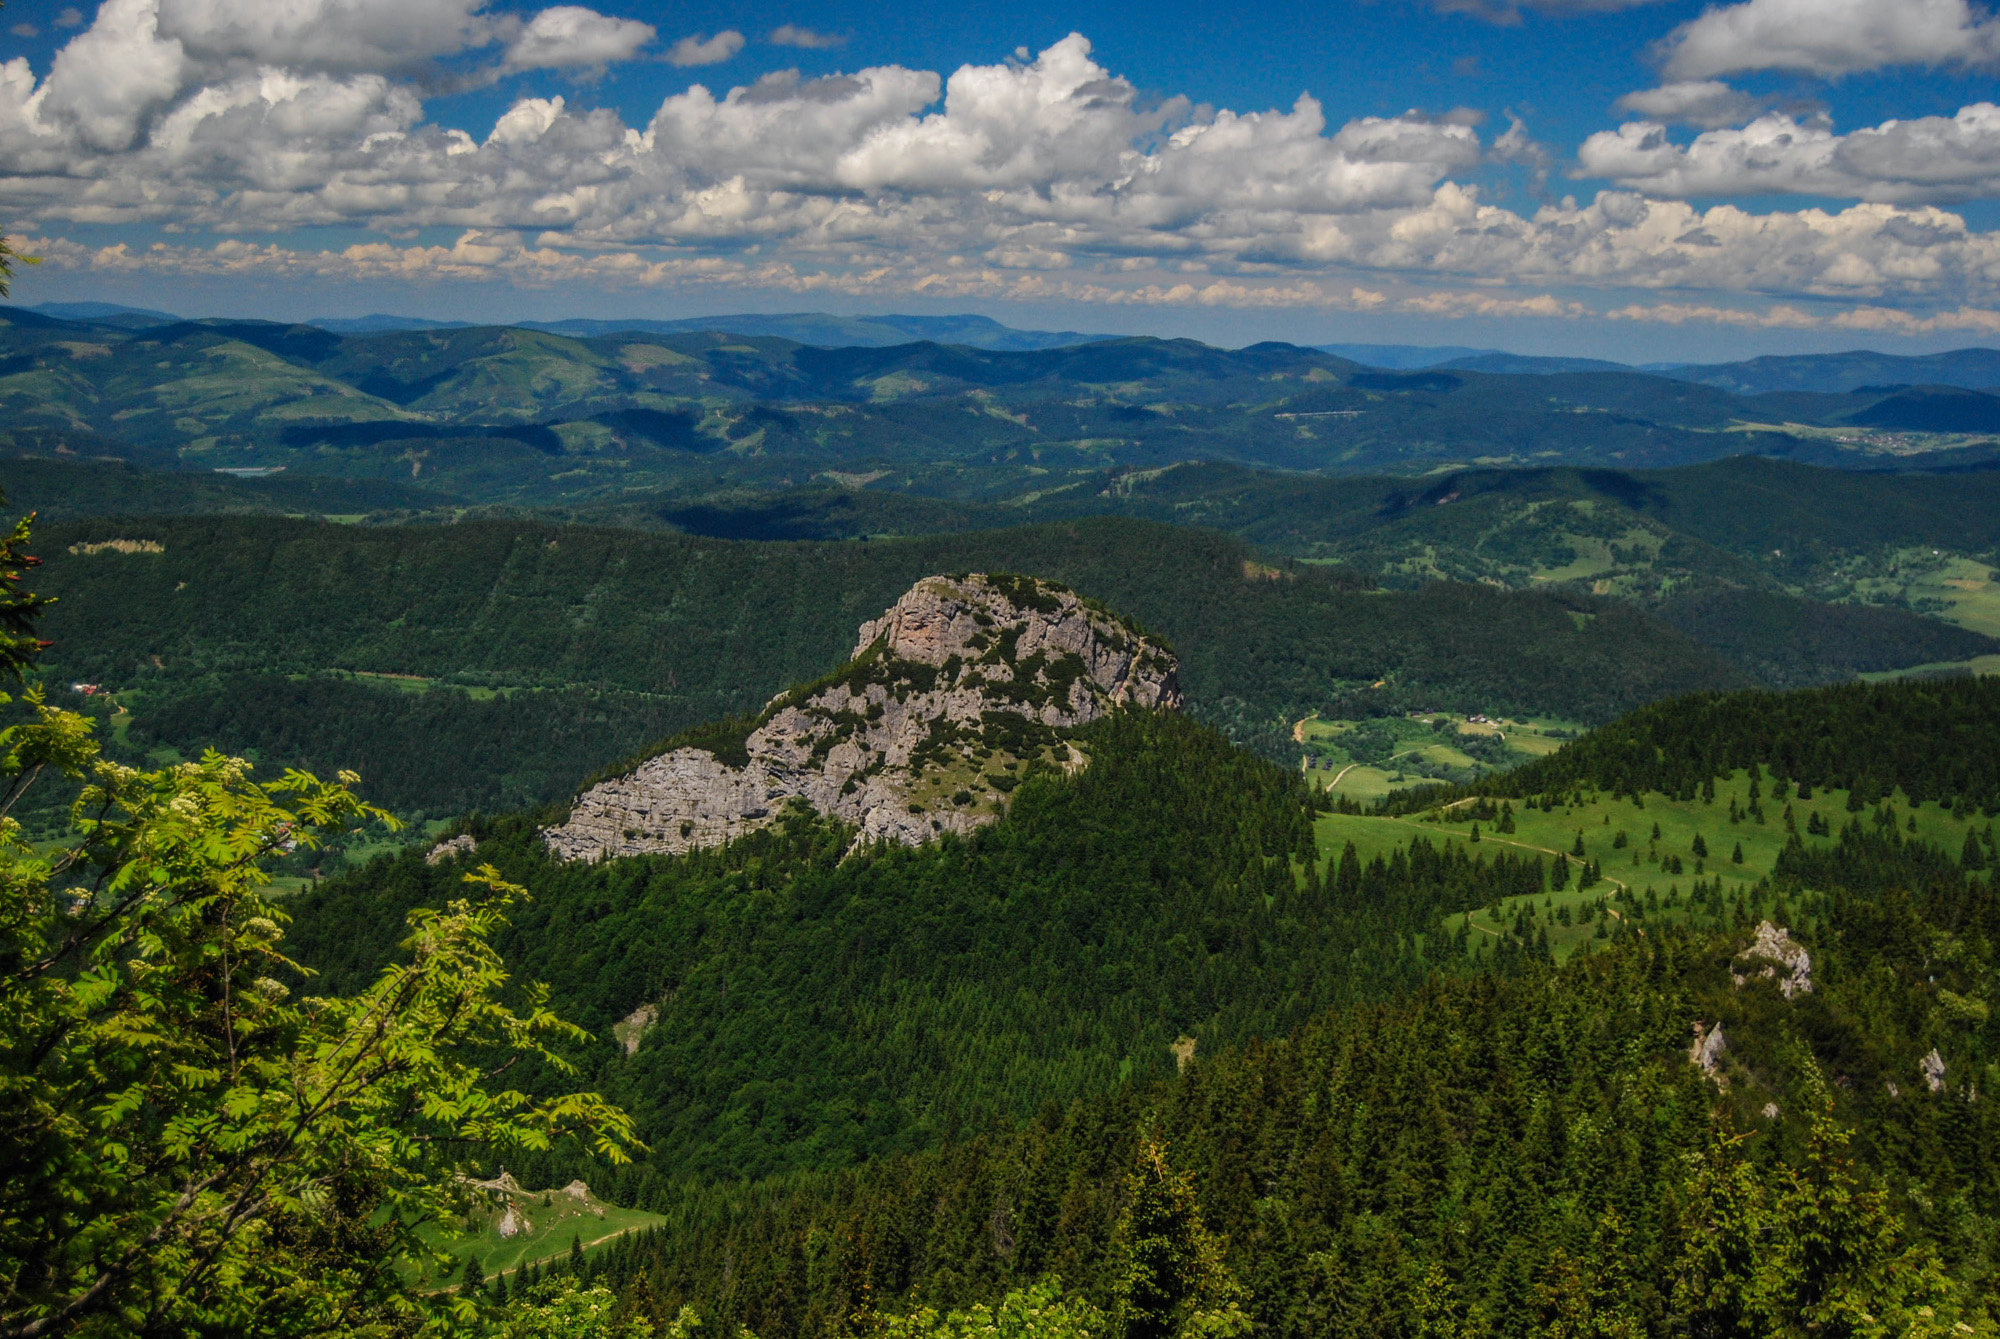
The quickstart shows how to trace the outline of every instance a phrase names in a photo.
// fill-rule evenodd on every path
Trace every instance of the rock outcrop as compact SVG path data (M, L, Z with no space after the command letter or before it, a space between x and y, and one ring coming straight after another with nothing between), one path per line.
M1165 647L1065 588L1030 578L973 574L922 579L881 617L862 625L852 658L826 679L780 695L752 722L698 731L628 773L592 786L578 797L566 822L543 833L547 845L562 858L591 860L716 845L771 823L788 805L799 804L856 825L862 842L884 839L914 845L946 831L965 832L996 819L1019 778L1036 764L1074 769L1086 760L1072 741L1075 732L1119 706L1178 708L1176 661Z
M468 833L438 842L426 854L425 859L426 865L435 866L460 855L470 855L476 848L476 839Z
M1766 920L1758 925L1752 943L1739 955L1739 960L1747 960L1746 970L1732 970L1733 981L1739 987L1753 977L1774 979L1785 998L1790 999L1799 994L1812 993L1811 960L1806 949L1791 937L1786 929Z
M1720 1021L1710 1028L1698 1021L1693 1024L1693 1040L1688 1051L1689 1061L1726 1088L1728 1082L1721 1071L1721 1058L1728 1048Z

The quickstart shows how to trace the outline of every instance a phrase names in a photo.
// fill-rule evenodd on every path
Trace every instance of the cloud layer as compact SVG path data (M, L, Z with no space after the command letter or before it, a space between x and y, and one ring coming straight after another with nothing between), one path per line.
M1788 193L1896 202L1953 202L1989 196L2000 181L2000 106L1983 102L1960 109L1955 116L1895 120L1840 136L1824 118L1802 121L1783 114L1764 114L1743 127L1708 130L1684 147L1673 142L1658 122L1633 122L1589 137L1579 152L1580 172L1653 194L1680 197L1708 197Z
M697 84L664 99L642 126L553 94L520 98L490 126L447 126L427 117L424 87L542 71L592 71L659 51L653 26L566 4L510 20L475 0L108 0L39 79L24 59L0 64L0 202L58 266L611 286L727 283L795 291L1399 309L1439 315L1571 315L1592 292L1599 310L1741 312L1868 310L1982 311L2000 285L1996 240L1938 206L1991 193L2000 177L2000 109L1991 104L1837 134L1827 121L1773 112L1714 78L1711 24L1736 24L1738 59L1778 60L1790 0L1759 0L1710 12L1676 32L1665 62L1675 80L1621 102L1643 118L1587 139L1575 168L1617 188L1524 211L1495 204L1468 177L1513 163L1538 180L1556 165L1519 120L1483 141L1470 116L1409 113L1331 123L1315 98L1255 113L1146 100L1074 33L1032 57L938 73L885 64L814 79L784 70L726 88ZM63 241L62 224L150 225L233 237L216 246L92 247ZM384 241L324 253L260 239L319 224L377 229ZM1687 200L1790 192L1857 202L1844 208L1757 213ZM682 66L721 63L745 50L742 33L684 36L660 54ZM1957 0L1903 0L1941 32L1980 34L1986 21ZM453 246L408 246L386 239L429 228L455 232ZM1821 10L1869 18L1873 0L1818 0ZM783 27L768 40L813 48L833 39ZM1846 41L1826 23L1815 60ZM1549 1L1547 12L1623 6ZM1668 124L1706 127L1678 144Z

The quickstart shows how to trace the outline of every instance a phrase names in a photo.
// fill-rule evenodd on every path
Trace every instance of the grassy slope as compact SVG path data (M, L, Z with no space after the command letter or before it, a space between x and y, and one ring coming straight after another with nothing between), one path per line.
M659 1214L607 1204L593 1195L578 1198L562 1190L523 1192L510 1197L530 1225L528 1230L503 1237L498 1230L501 1206L497 1203L479 1211L466 1225L464 1235L449 1237L431 1233L431 1239L459 1261L477 1254L487 1280L529 1266L568 1258L573 1242L580 1242L586 1253L627 1233L653 1227L667 1221Z
M1574 952L1594 935L1595 924L1558 925L1552 909L1567 906L1574 910L1629 889L1644 907L1649 892L1664 901L1672 890L1688 894L1695 879L1720 880L1730 899L1769 875L1790 834L1781 815L1789 804L1799 836L1810 845L1831 847L1834 837L1807 835L1809 817L1817 812L1834 834L1857 815L1848 811L1846 790L1817 791L1810 800L1773 801L1764 782L1765 822L1729 821L1729 801L1748 807L1748 775L1740 771L1717 783L1714 802L1681 802L1655 792L1643 795L1643 805L1602 795L1545 814L1538 809L1516 808L1514 834L1497 834L1492 823L1433 813L1398 817L1331 814L1320 816L1314 829L1321 858L1337 862L1346 843L1352 842L1364 863L1409 843L1416 836L1467 847L1474 827L1480 828L1480 846L1490 852L1496 844L1551 860L1557 852L1570 853L1580 832L1588 858L1599 861L1606 879L1591 889L1578 890L1574 875L1567 889L1541 898L1508 898L1501 908L1506 924L1531 903L1539 909L1558 957ZM1914 807L1899 793L1890 803L1907 833L1957 854L1969 826L1983 826L1929 804ZM1704 875L1695 874L1694 836L1702 836L1710 851ZM1659 857L1676 855L1684 862L1684 874L1663 871ZM1654 913L1670 919L1685 919L1685 908ZM1622 830L1630 840L1624 850L1613 847L1614 837ZM1473 917L1474 927L1497 924L1481 913ZM1621 916L1633 914L1622 898L1614 899ZM1730 859L1738 843L1745 858L1740 866ZM1655 823L1662 834L1656 843L1650 836Z

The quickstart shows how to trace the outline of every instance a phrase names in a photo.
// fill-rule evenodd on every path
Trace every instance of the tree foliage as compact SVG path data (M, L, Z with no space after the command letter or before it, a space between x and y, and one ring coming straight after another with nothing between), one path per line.
M528 986L504 1004L509 978L490 941L521 892L482 870L469 878L484 893L411 915L403 960L348 997L294 996L298 970L283 949L287 913L271 896L261 868L278 852L378 814L353 794L351 773L329 784L297 771L259 783L242 761L210 753L197 762L144 772L102 760L86 722L29 692L29 719L0 731L0 816L44 773L64 773L82 783L63 840L45 849L29 844L12 818L0 817L0 1126L7 1130L0 1176L0 1336L185 1333L301 1334L451 1319L449 1304L413 1289L411 1274L436 1261L416 1229L449 1220L461 1207L460 1173L477 1157L544 1150L573 1137L615 1162L633 1146L629 1119L590 1093L538 1097L496 1082L518 1058L561 1071L560 1049L583 1035L546 1008L546 991Z

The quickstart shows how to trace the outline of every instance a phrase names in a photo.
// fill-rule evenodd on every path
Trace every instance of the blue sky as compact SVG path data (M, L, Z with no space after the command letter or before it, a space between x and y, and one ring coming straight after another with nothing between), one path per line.
M1832 347L1933 348L2000 341L2000 110L1993 106L2000 20L1969 0L1745 0L1719 5L1612 0L1395 0L1318 6L769 4L499 6L472 0L15 0L0 71L0 223L46 262L17 280L16 301L106 299L192 312L293 318L379 310L470 319L772 310L981 311L1016 324L1183 334L1229 343L1265 338L1470 344L1651 359Z

